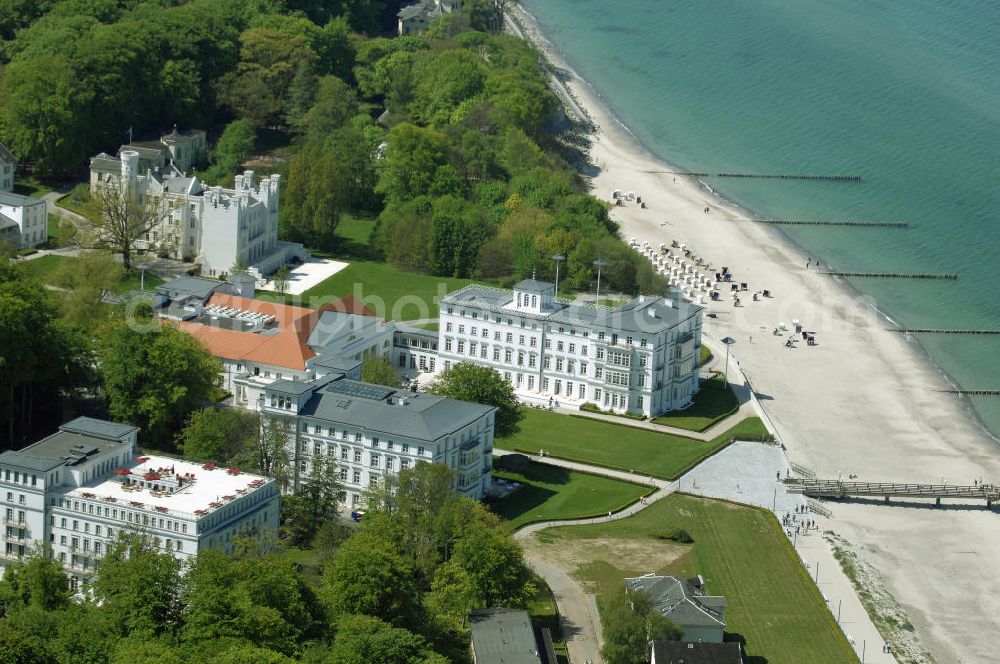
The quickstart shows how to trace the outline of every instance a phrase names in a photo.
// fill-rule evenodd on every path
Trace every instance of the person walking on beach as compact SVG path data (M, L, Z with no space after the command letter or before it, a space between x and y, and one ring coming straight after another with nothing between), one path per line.
M808 270L810 268L811 262L811 258L809 257L807 257L806 269Z

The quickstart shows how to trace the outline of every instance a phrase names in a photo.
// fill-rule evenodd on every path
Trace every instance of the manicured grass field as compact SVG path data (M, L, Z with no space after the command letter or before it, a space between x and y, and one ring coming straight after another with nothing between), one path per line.
M64 264L70 264L78 260L72 257L52 255L51 254L32 260L22 262L25 272L46 284L50 275ZM131 290L137 290L140 285L140 274L137 270L129 274L123 274L115 287L116 293L125 293ZM147 272L145 276L145 288L149 290L163 283L163 280L156 276Z
M739 407L739 403L734 393L727 387L721 375L704 382L696 395L692 406L682 411L667 413L651 420L655 423L698 432L704 431L722 419L736 412Z
M365 217L354 214L344 214L336 230L336 244L334 256L338 258L367 258L369 254L369 238L375 223L374 218Z
M438 317L438 298L473 282L472 280L417 274L400 270L384 263L360 260L351 262L350 266L305 292L301 297L302 305L314 308L323 305L323 299L338 298L350 294L361 300L381 317L397 320L414 320Z
M748 661L757 664L841 664L858 660L837 626L772 515L762 510L674 493L630 518L589 526L560 527L547 530L537 536L546 546L581 549L603 540L626 540L654 543L653 534L675 529L685 529L695 542L680 546L679 556L655 570L631 566L628 546L612 559L596 559L579 550L580 559L593 561L582 565L574 575L594 585L599 597L615 590L625 577L653 572L690 577L701 573L709 592L726 596L726 633L744 638Z
M516 528L527 523L557 519L583 518L605 514L609 511L615 511L635 501L650 491L647 487L580 472L576 472L553 466L532 462L525 472L495 471L494 477L520 482L525 485L512 495L492 503L492 509Z
M747 418L711 441L704 442L689 438L581 417L530 409L525 409L525 417L520 423L520 430L512 436L497 441L497 446L506 449L534 453L543 448L547 455L614 468L634 471L641 474L673 479L695 463L726 445L731 438L758 438L767 432L758 418Z

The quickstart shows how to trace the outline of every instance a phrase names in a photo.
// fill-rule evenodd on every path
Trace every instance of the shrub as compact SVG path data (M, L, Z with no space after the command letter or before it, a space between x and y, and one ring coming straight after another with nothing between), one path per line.
M657 539L674 541L679 543L690 544L694 542L692 537L685 529L673 529L675 530L653 532L651 536Z

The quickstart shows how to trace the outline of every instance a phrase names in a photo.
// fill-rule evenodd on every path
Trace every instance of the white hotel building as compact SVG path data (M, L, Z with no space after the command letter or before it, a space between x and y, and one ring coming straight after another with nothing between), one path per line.
M689 406L699 386L698 370L703 308L680 299L640 296L617 308L575 305L555 298L553 284L532 279L519 282L512 291L472 284L441 299L438 348L440 369L465 361L493 367L512 383L521 398L555 402L572 408L590 402L605 410L653 415Z
M48 542L51 555L62 563L74 589L93 576L110 543L121 533L140 533L150 536L164 550L183 560L209 547L231 552L233 538L239 535L255 535L279 528L279 496L274 480L241 472L238 468L223 468L166 457L136 455L136 427L81 417L61 426L56 433L21 450L0 453L0 498L4 499L4 543L0 555L0 565L23 558L34 548Z
M491 485L495 408L429 394L412 392L352 380L339 373L311 381L277 380L264 387L263 416L283 421L288 432L288 447L294 464L293 489L309 479L314 458L321 456L336 463L350 506L360 505L364 491L384 478L423 462L443 464L455 473L454 488L460 494L480 500Z

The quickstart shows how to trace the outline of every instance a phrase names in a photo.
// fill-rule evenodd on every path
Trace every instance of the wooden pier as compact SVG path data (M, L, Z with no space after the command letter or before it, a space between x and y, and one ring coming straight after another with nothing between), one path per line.
M956 274L932 274L910 273L894 273L860 272L826 271L822 274L843 277L878 278L897 279L917 279L940 280L957 280L960 276Z
M905 221L852 220L837 220L831 221L809 220L753 220L757 223L773 225L798 225L821 226L840 226L855 227L906 228L910 225Z
M1000 500L1000 485L958 485L869 482L818 479L787 478L782 481L790 492L799 493L808 497L841 499L851 497L883 497L887 504L892 497L907 498L934 498L936 506L940 506L942 498L960 498L982 500L986 501L986 506L991 507L994 501Z

